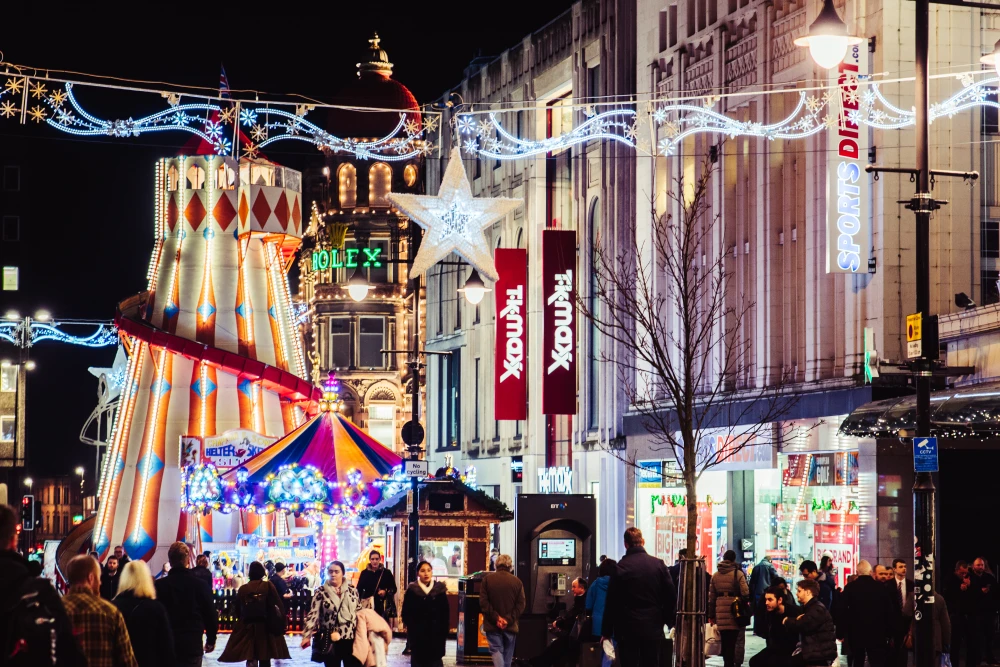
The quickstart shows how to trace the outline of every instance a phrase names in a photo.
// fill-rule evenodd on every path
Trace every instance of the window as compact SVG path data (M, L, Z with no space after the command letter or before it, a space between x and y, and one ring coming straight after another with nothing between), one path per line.
M389 259L389 240L379 240L368 243L370 248L381 248L380 259L380 267L369 267L369 281L373 284L384 284L389 282L389 264L387 260Z
M481 167L481 161L478 157L474 157L474 179L481 178L482 174Z
M15 365L11 365L0 368L0 392L15 392L17 388L17 381L18 367Z
M356 169L353 164L345 163L338 170L338 186L340 209L353 209L356 205L357 186L356 177Z
M385 358L381 351L384 347L385 318L363 317L360 320L359 347L359 366L365 368L383 368L385 364Z
M588 94L591 100L592 101L597 102L601 101L600 92L601 79L600 72L600 65L588 68L587 72L588 84Z
M1000 119L998 119L998 110L996 107L983 105L981 108L982 116L982 133L994 135L1000 134ZM996 92L992 92L986 96L985 101L995 103L998 101Z
M523 420L515 420L515 432L514 439L519 440L522 438Z
M407 187L413 187L416 185L418 177L418 171L415 165L410 164L405 167L403 173L403 179Z
M457 290L460 286L459 283L459 271L454 272L455 278L455 285L451 295L456 295L453 300L455 304L455 315L456 315L454 328L456 331L462 329L462 311L464 298L459 298Z
M20 220L19 216L10 216L4 215L2 221L2 240L6 242L16 242L20 240L19 230L20 224Z
M593 318L590 318L590 330L588 340L589 345L588 356L588 428L592 430L597 428L599 421L598 415L599 403L598 398L599 380L599 333ZM590 212L590 253L591 263L588 308L592 314L597 313L599 287L596 266L599 261L598 256L598 243L600 228L600 212L599 199L595 198L591 205Z
M982 306L1000 302L1000 285L997 284L1000 279L1000 270L981 269Z
M69 487L63 487L63 491L64 503L68 505L69 504L71 504Z
M8 192L20 190L20 171L19 166L5 166L3 174L3 189Z
M373 208L388 208L391 204L389 197L391 190L391 186L392 172L390 166L384 163L376 163L369 169L369 206Z
M187 187L190 189L202 189L205 182L205 169L196 164L192 164L186 173L187 181Z
M500 438L500 423L498 420L494 420L493 439L497 442Z
M443 390L439 394L439 412L442 421L440 430L441 438L438 449L457 449L460 444L460 433L461 407L460 392L461 388L460 361L460 350L453 350L450 355L439 357L439 376Z
M346 369L352 366L351 359L350 332L350 320L346 318L330 318L330 359L331 367L335 369Z
M60 495L61 490L58 486L54 488L55 499L54 504L57 505L61 504L61 493Z
M370 403L368 407L368 432L370 436L390 449L395 449L395 417L396 409L393 403Z
M0 416L0 441L7 442L13 442L15 439L15 429L16 421L14 415L9 415L7 416Z
M981 257L986 258L996 258L1000 257L1000 222L993 220L982 220L981 225Z
M236 173L232 167L223 162L216 171L216 188L224 190L231 190L235 189Z
M527 129L525 123L525 111L516 111L516 134L517 138L522 139L526 139L525 133Z
M481 359L477 357L474 361L474 427L473 442L478 442L480 439L481 405L480 382L480 375Z

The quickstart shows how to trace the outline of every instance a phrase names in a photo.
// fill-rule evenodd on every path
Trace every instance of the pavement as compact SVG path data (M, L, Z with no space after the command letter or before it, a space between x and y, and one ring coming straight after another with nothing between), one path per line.
M288 645L291 659L272 661L272 667L299 667L314 666L319 663L310 662L311 649L300 649L300 635L287 635L285 638ZM395 638L390 645L388 653L388 667L409 667L410 661L408 657L401 654L405 643L405 638ZM205 658L202 667L219 667L223 665L230 665L234 663L219 663L218 659L230 634L219 634L216 650ZM748 664L749 658L764 648L765 643L763 639L747 631L744 665ZM448 640L446 647L446 654L443 659L444 667L456 667L456 644L455 640ZM718 656L708 657L706 662L708 667L722 667L723 663L722 658Z

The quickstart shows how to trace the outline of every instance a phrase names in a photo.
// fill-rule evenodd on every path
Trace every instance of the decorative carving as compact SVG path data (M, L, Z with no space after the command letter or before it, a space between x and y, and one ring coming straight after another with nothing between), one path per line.
M757 48L758 42L756 33L753 33L726 49L725 64L725 79L730 92L754 85L757 81Z
M796 46L793 41L804 34L806 30L806 11L804 7L774 22L773 29L771 64L771 73L775 74L791 67L801 62L806 58L807 50Z

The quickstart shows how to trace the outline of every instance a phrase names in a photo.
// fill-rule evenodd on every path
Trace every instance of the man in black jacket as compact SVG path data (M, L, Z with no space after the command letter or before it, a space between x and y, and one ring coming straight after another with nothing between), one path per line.
M943 589L951 625L951 659L954 667L958 667L962 654L962 647L967 641L969 629L969 601L971 582L968 562L960 560L955 563L954 571L945 578Z
M905 643L906 636L910 629L915 609L914 584L913 580L907 577L907 565L905 560L897 558L892 561L892 576L887 583L893 605L893 626L894 632L893 643L888 652L887 667L907 667L908 657L909 652Z
M677 596L676 589L666 566L661 559L648 555L644 548L644 541L640 529L633 527L626 529L624 536L625 556L618 562L616 574L611 578L601 634L606 638L614 637L618 642L618 655L622 667L658 667L659 653L664 637L664 624L672 625Z
M986 570L986 561L982 558L975 558L969 577L967 600L969 611L968 620L969 630L968 637L967 666L976 667L982 662L991 665L997 664L993 651L993 629L997 612L996 601L998 590L996 578Z
M761 631L766 639L766 647L749 660L750 667L787 667L798 642L798 633L784 625L784 619L797 617L800 609L791 602L782 586L772 585L765 590L762 600L766 610L761 625Z
M889 641L898 634L898 629L894 627L893 622L895 616L892 601L884 585L873 579L871 565L867 560L860 560L857 567L858 578L846 585L840 597L837 624L838 637L846 639L851 651L848 667L864 667L866 655L871 667L884 667Z
M178 667L201 667L203 654L214 651L218 626L218 620L212 597L211 587L196 577L189 568L190 562L190 552L188 546L182 542L174 542L168 550L170 570L167 576L155 582L157 600L165 606L173 630ZM202 649L202 638L203 634L207 637Z
M783 619L783 626L800 634L801 652L793 656L790 660L791 667L800 667L808 665L827 666L837 657L836 632L831 614L819 600L820 588L818 582L812 579L804 579L797 582L797 598L802 607L798 616Z

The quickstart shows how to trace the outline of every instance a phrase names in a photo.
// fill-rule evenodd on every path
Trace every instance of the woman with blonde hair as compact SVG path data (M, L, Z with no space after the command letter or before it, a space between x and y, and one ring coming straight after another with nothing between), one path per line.
M121 574L117 594L113 601L124 618L135 657L139 667L173 667L176 663L173 635L166 609L156 599L156 593L152 576L148 564L141 560L127 562Z

